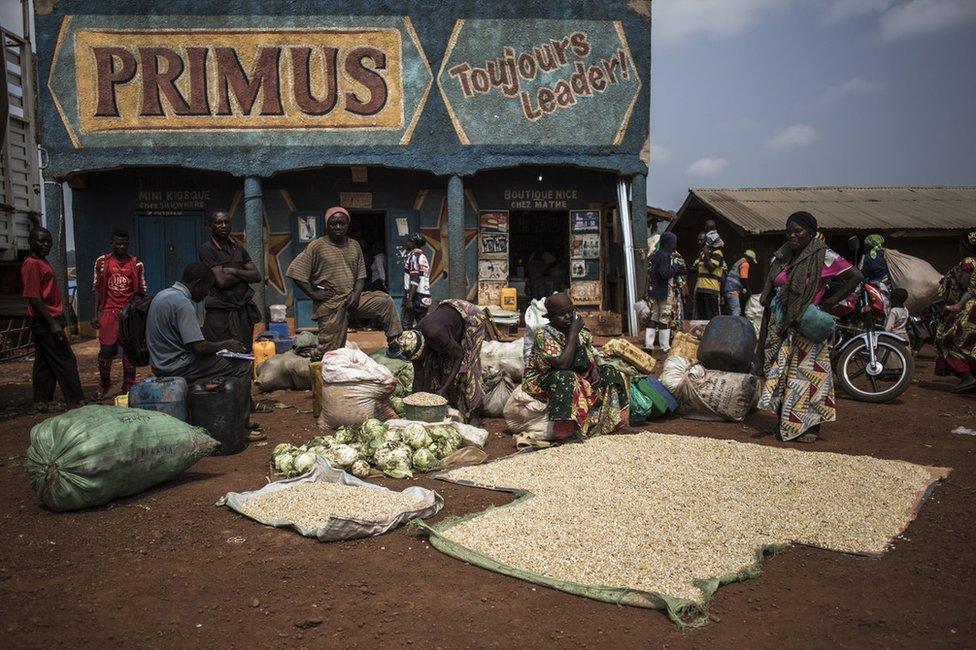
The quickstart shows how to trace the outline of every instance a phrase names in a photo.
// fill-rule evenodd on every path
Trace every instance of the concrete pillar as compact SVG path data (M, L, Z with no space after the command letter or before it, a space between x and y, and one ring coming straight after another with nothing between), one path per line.
M648 252L646 243L648 235L646 212L647 205L646 192L646 174L636 174L633 178L631 184L631 217L635 263L637 296L641 299L646 293L646 276Z
M448 184L448 269L449 291L452 298L466 299L467 295L466 262L465 257L465 203L462 180L458 175L451 175Z
M54 271L59 289L66 305L71 300L68 292L67 271L67 238L63 182L58 182L44 182L46 227L52 232L53 244L48 260Z
M254 298L264 321L267 322L266 301L266 280L264 276L266 271L263 210L262 183L260 178L255 176L249 176L244 179L244 199L245 237L247 250L256 268L262 276L262 280L252 286L255 292Z

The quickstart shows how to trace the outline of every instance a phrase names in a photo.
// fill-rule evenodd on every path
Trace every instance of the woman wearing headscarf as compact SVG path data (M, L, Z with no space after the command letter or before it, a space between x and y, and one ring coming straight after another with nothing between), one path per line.
M960 243L960 252L963 258L943 277L940 287L941 298L946 302L943 316L937 330L935 339L938 356L936 363L936 374L943 375L953 374L961 380L955 391L962 392L976 388L976 318L976 235L976 231L971 231L962 236Z
M487 331L487 318L485 310L464 300L450 299L443 301L417 324L415 329L405 331L397 339L400 353L404 359L412 362L414 369L413 391L436 393L446 398L450 404L459 410L465 421L472 421L484 398L482 379L481 350Z
M571 299L564 293L556 293L546 299L545 304L549 323L538 329L523 377L522 388L532 398L548 404L548 418L552 425L553 438L564 439L576 435L582 437L606 434L627 426L629 402L623 378L618 370L607 364L600 364L592 343L592 337L577 314Z
M679 274L685 271L676 265L674 255L678 239L673 233L665 232L660 237L657 250L652 256L648 263L647 292L647 300L650 311L649 319L651 326L645 330L645 349L653 350L655 337L659 332L661 348L666 353L670 348L670 325L680 304Z
M885 240L881 234L871 234L866 237L864 241L866 251L860 266L865 282L878 288L882 295L884 302L884 307L886 314L890 308L890 300L892 288L888 265L885 258L884 246Z
M862 278L860 271L827 247L819 232L816 219L807 212L795 212L788 218L786 228L787 242L775 253L760 301L765 308L760 346L764 351L764 381L759 408L771 411L778 416L777 434L784 441L814 442L818 437L821 423L836 420L836 412L832 371L830 359L831 343L830 337L818 342L801 332L801 321L812 304L827 313L853 291ZM839 289L826 296L830 279L844 281Z

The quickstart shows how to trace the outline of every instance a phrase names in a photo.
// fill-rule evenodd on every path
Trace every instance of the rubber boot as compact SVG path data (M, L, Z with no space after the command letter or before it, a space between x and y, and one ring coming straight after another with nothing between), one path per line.
M659 335L661 350L666 353L670 350L670 336L671 332L670 329L661 329Z
M650 351L654 349L654 342L657 331L655 328L647 328L645 331L645 343L644 348Z

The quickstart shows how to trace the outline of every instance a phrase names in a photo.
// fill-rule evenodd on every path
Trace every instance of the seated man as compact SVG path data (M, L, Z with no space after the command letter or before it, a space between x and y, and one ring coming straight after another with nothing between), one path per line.
M573 303L566 293L556 293L544 301L550 323L537 330L532 350L524 372L522 387L525 392L535 399L548 404L548 418L552 425L553 438L561 439L568 438L575 434L582 437L610 433L627 426L629 401L623 378L619 371L607 364L598 365L590 332L584 328L583 321L576 313Z
M241 341L230 339L214 342L206 341L201 329L194 304L204 300L216 280L209 265L194 261L184 268L181 281L161 291L153 298L147 315L146 336L153 373L160 377L181 376L189 383L204 379L223 377L234 377L251 381L251 361L216 356L217 352L223 349L241 353L246 352L246 347ZM264 434L252 430L248 440L264 440ZM250 385L248 394L248 412L250 412ZM249 428L256 429L255 425L249 423Z
M318 323L319 350L324 353L345 346L350 315L379 321L383 326L391 351L395 350L395 340L402 332L401 321L391 296L385 292L364 291L367 275L362 250L358 242L347 237L351 217L343 207L332 207L325 214L327 236L321 237L310 243L304 251L294 258L286 273L304 293L314 301L312 316Z

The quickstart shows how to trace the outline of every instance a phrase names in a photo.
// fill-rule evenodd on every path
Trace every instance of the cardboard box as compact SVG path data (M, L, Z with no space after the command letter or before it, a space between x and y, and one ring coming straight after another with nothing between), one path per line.
M587 328L594 334L598 336L620 336L622 333L622 319L619 313L604 311L592 311L590 312L582 312L581 315Z

